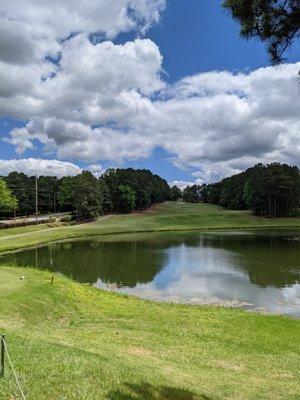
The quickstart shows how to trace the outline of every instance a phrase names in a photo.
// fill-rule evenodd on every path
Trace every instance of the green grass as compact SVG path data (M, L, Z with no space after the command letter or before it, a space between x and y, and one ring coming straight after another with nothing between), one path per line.
M1 266L0 271L0 331L6 333L11 356L19 374L28 400L99 400L103 399L124 400L229 400L283 400L299 400L300 364L300 321L278 316L259 315L236 309L153 303L84 286L57 275L52 286L49 272ZM142 214L116 215L93 223L76 226L44 225L0 231L0 251L6 251L57 240L100 234L104 235L121 233L203 229L284 228L300 227L300 218L280 219L255 218L247 212L219 211L215 206L172 203L165 203ZM4 379L0 379L0 400L19 399L11 372L8 368Z
M300 217L290 218L280 218L272 219L252 216L248 211L237 211L223 210L219 211L218 207L211 205L168 202L167 203L156 206L144 213L127 215L115 215L92 223L72 226L59 226L54 227L44 226L10 229L0 232L0 252L14 250L20 248L49 242L64 239L97 235L104 235L116 233L146 232L161 231L192 230L222 229L277 228L291 228L295 227L300 228Z
M19 227L6 229L0 229L0 239L3 237L10 235L17 235L23 233L29 233L29 232L45 230L51 228L59 227L63 227L65 225L63 224L58 222L54 222L52 223L48 223L37 225L38 226L32 225L23 227Z
M0 267L0 330L6 333L11 355L21 379L28 400L51 400L55 399L80 400L98 400L102 399L127 400L163 399L178 400L200 399L205 400L233 399L238 400L281 399L294 400L299 399L300 366L300 324L297 320L276 316L265 316L234 309L153 303L99 290L73 282L63 277L55 276L54 284L50 285L50 273L35 270ZM8 368L4 379L0 379L0 400L18 399L11 372Z

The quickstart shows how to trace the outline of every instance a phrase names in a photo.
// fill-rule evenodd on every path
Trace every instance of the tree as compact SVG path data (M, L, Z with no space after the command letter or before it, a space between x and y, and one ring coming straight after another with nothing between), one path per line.
M106 213L113 211L114 207L112 200L111 194L109 188L109 187L106 182L101 176L99 179L99 188L102 194L102 198L103 200L102 204L103 212Z
M75 207L75 193L76 181L76 177L67 176L62 178L61 178L58 183L58 187L57 198L59 206L59 210L62 211L73 211Z
M21 215L29 215L35 212L35 177L29 177L23 173L11 172L8 176L4 178L9 188L18 201L18 213Z
M45 176L40 176L38 179L38 199L39 211L44 212L56 212L57 204L56 205L57 200L58 182L57 177Z
M248 174L245 172L225 179L222 182L222 188L219 201L219 204L223 207L236 210L240 210L247 209L243 194L244 194L244 189Z
M232 17L240 23L241 27L241 36L248 38L257 37L267 44L268 51L271 57L272 62L277 63L282 61L284 53L300 35L300 0L224 0L223 5L231 13Z
M6 183L3 179L0 179L0 213L4 213L15 210L17 207L17 199L13 196Z
M128 213L134 210L135 204L135 195L133 190L127 185L120 185L117 190L118 196L117 210L120 212L124 213Z
M171 188L171 200L176 201L180 199L181 197L182 199L182 193L180 189L175 185Z
M92 219L104 212L120 211L137 209L142 210L155 203L162 202L172 199L172 193L167 181L158 176L153 174L150 170L142 169L135 170L131 168L126 169L108 169L98 180L90 173L85 172L75 177L68 176L64 177L59 180L55 177L41 176L38 180L38 197L39 209L43 212L52 212L54 209L62 211L76 211L79 220ZM20 214L25 215L35 212L35 177L29 177L22 173L13 172L4 178L10 189L18 200L18 210ZM124 197L124 204L120 203L120 192ZM177 187L176 194L176 199L179 195L180 191ZM124 186L126 190L120 190L120 186ZM125 200L129 192L130 196Z
M208 203L208 198L209 188L207 184L203 183L201 187L201 191L200 189L201 195L201 201L204 203Z
M300 193L300 175L298 167L292 167L285 164L274 163L264 166L266 165L259 164L252 169L251 174L246 183L244 190L244 198L248 206L255 215L262 215L270 217L287 216L291 216L296 214L299 205Z
M201 201L201 187L198 185L195 185L191 186L187 186L183 191L183 200L187 202L193 203L197 203Z
M105 172L100 179L104 181L108 187L110 195L110 201L114 210L118 211L119 203L119 186L124 185L130 187L134 194L135 198L135 204L134 208L137 209L142 210L154 203L163 202L171 198L171 189L166 181L157 175L154 175L151 171L144 169L135 170L131 168L126 169L110 169Z
M97 179L90 171L84 171L76 177L76 185L74 193L75 197L76 210L76 214L77 220L84 221L88 220L92 220L96 218L102 214L102 196Z
M220 203L220 199L222 188L222 183L220 182L212 184L211 184L207 186L208 198L208 203L214 204L217 205Z

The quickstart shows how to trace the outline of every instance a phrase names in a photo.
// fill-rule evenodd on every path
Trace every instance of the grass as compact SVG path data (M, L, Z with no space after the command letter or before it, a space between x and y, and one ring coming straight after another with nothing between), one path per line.
M35 270L0 267L0 328L6 333L11 355L21 379L28 400L51 400L55 399L78 400L98 400L102 399L125 400L159 399L182 400L210 400L229 399L240 400L278 399L299 400L300 321L277 316L265 316L234 309L153 303L99 290L73 282L63 277L55 276L54 285L50 285L50 273ZM5 379L0 379L0 400L18 399L11 372L7 369Z
M3 237L21 234L24 233L29 233L34 231L38 231L45 230L51 228L61 227L64 226L63 224L58 222L53 222L55 223L50 223L40 224L36 226L35 225L31 225L22 227L11 228L7 229L0 229L0 239Z
M282 400L299 400L300 364L300 321L285 317L253 314L239 309L154 303L95 289L56 275L52 286L49 272L0 266L0 331L6 333L11 356L19 374L28 400L99 400L103 399L122 400ZM104 235L128 232L147 232L173 230L255 228L291 228L300 226L300 218L282 219L269 219L253 217L247 212L219 211L215 206L172 203L166 203L141 214L111 216L93 223L76 226L44 225L0 231L0 252L58 240L100 234ZM7 367L5 378L0 380L0 400L19 399L11 372Z
M129 215L114 215L97 221L92 223L72 226L58 225L50 226L48 225L32 226L24 228L16 228L0 231L0 252L15 250L21 248L58 240L97 235L143 232L166 231L189 230L225 229L280 228L300 228L300 217L290 218L279 218L273 219L253 216L249 211L243 211L219 210L217 206L202 204L195 204L173 202L169 202L158 205L143 213L137 213Z

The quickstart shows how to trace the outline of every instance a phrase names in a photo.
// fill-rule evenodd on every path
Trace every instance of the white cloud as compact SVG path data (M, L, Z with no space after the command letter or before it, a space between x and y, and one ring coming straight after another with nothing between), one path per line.
M14 128L10 133L10 137L7 137L3 138L3 142L4 141L11 144L15 146L16 151L18 154L22 154L26 149L33 149L34 147L33 143L31 142L32 138L26 128Z
M121 32L137 29L145 30L152 24L158 22L160 13L165 7L165 0L116 0L112 1L102 0L52 0L51 2L35 0L16 0L12 1L0 0L0 22L2 37L6 44L10 41L11 49L21 49L21 54L13 54L10 48L5 44L5 51L0 55L8 61L13 61L17 57L19 62L28 62L28 51L33 53L37 52L41 55L54 54L61 48L58 39L67 39L72 33L85 32L93 33L97 32L111 39ZM20 47L23 42L25 48Z
M25 24L20 21L16 21L2 18L0 28L0 56L1 60L9 64L29 64L33 62L37 61L37 55L36 50L28 29Z
M33 148L34 139L40 141L46 152L54 152L59 159L75 159L97 164L103 160L118 162L149 156L156 146L160 146L170 153L174 164L195 173L197 182L216 180L223 176L238 172L257 162L284 161L300 165L300 86L297 79L300 63L258 69L250 73L232 73L228 71L214 71L187 77L169 87L162 79L162 56L157 45L148 39L137 39L119 46L110 41L118 32L133 29L145 30L153 23L158 21L160 13L165 5L165 0L118 0L111 2L104 0L73 0L45 2L28 0L25 8L23 0L11 2L0 0L2 24L0 43L0 115L28 121L25 128L13 130L5 140L15 146L18 153ZM88 35L92 32L101 32L104 40L99 43L91 42ZM45 59L46 54L54 56L60 54L56 64ZM62 42L58 38L68 38ZM12 48L21 51L12 52Z
M85 169L89 171L95 175L98 179L105 171L105 168L100 164L92 164L85 168Z
M8 175L11 171L22 172L29 176L33 176L37 174L39 176L43 175L46 176L55 176L60 177L69 175L73 176L78 174L82 172L81 168L74 164L69 162L65 162L57 160L49 160L41 159L30 158L26 159L20 159L4 160L0 160L0 175L4 176Z
M184 190L187 186L191 186L195 184L196 182L180 180L176 180L174 181L169 183L170 186L173 187L171 186L176 186L182 190Z
M300 165L300 121L298 115L300 107L300 87L297 83L297 74L300 63L288 65L278 68L272 67L260 69L249 74L209 73L187 78L164 91L164 83L158 78L161 65L161 58L155 45L150 41L140 40L121 46L115 46L111 42L93 46L83 38L76 38L76 46L91 47L90 52L96 56L100 51L103 70L97 64L99 60L88 63L86 74L83 65L75 59L71 71L66 68L52 79L43 83L45 98L40 97L36 104L43 104L27 125L27 133L23 130L13 130L10 141L20 150L30 147L30 138L41 140L47 150L56 151L60 159L78 159L89 162L107 160L120 162L125 159L148 157L156 146L161 146L172 155L173 164L198 171L201 181L213 181L241 170L261 161L284 161ZM123 70L118 67L108 68L119 57L130 58ZM154 100L150 94L160 88L159 100ZM215 86L220 77L223 87L217 90ZM135 73L131 77L128 68ZM106 57L101 51L109 53Z

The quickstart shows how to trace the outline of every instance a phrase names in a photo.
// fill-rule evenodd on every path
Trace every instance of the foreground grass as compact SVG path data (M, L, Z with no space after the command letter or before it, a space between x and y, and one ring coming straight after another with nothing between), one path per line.
M11 356L20 375L28 400L97 400L101 399L126 400L158 399L187 400L197 399L208 400L231 399L238 400L281 399L294 400L299 399L300 327L299 321L277 316L264 316L233 309L165 304L157 304L98 290L75 283L63 277L55 276L54 284L50 285L50 273L35 270L0 267L0 330L6 333ZM11 372L7 369L6 378L0 380L0 400L18 399Z
M142 232L165 231L188 230L224 229L275 228L300 228L300 217L290 218L281 218L271 219L253 216L247 211L242 211L220 210L216 206L204 204L195 204L172 202L169 202L156 206L146 212L127 215L115 215L104 218L92 223L72 226L44 226L10 229L0 232L0 252L14 250L20 248L49 242L64 239L97 235Z

